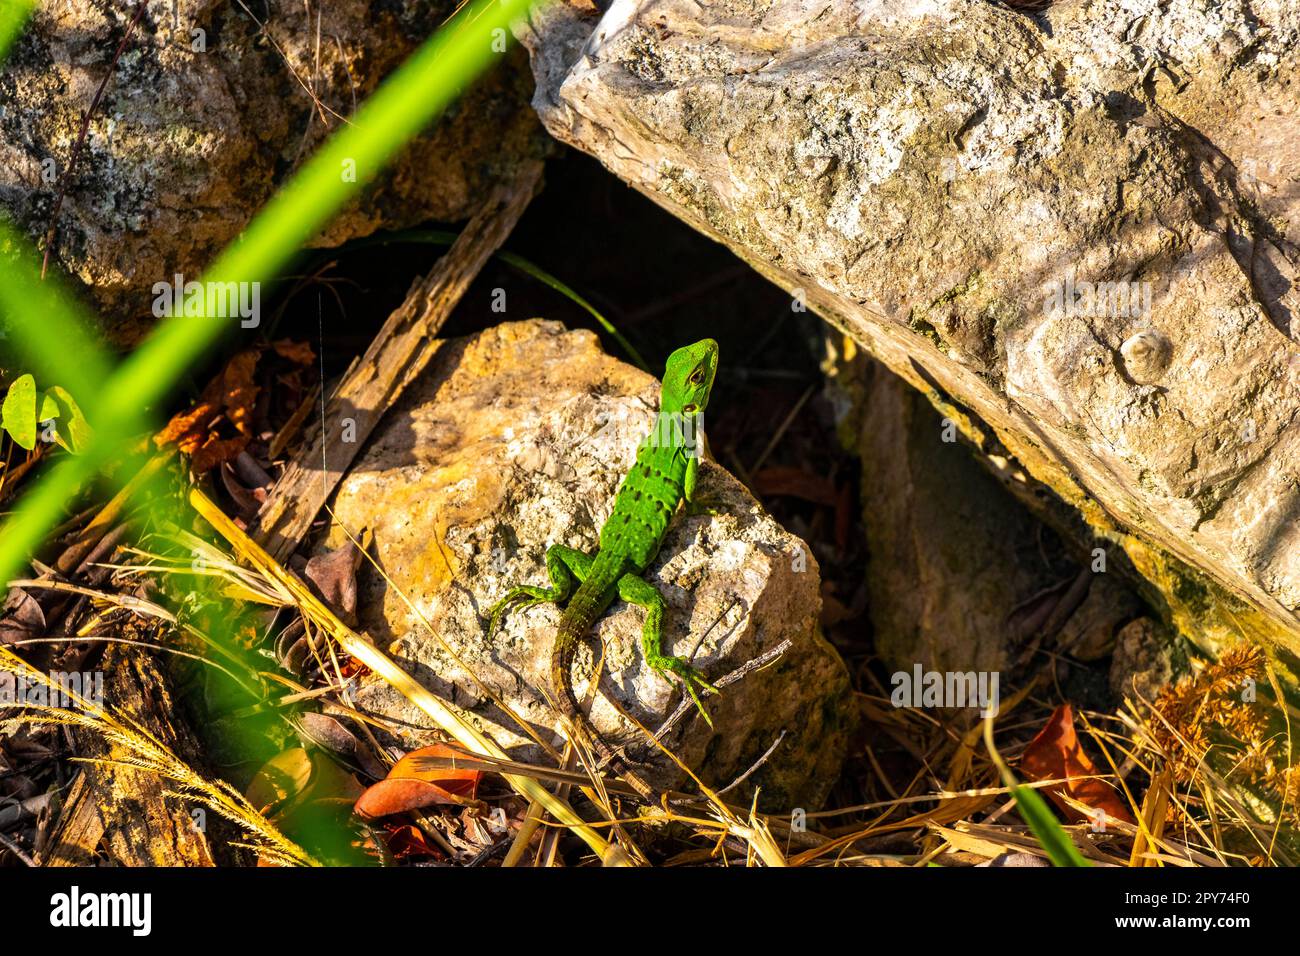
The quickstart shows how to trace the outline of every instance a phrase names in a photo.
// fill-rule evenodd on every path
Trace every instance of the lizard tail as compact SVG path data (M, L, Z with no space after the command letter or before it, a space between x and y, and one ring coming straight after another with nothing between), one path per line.
M558 706L586 747L599 755L612 770L648 802L659 803L659 794L642 777L632 770L624 758L607 745L588 717L578 705L570 676L570 670L579 642L593 621L595 614L589 619L582 613L566 613L561 620L551 658L551 684L555 691ZM569 607L572 611L580 611L581 607L575 608L577 595Z

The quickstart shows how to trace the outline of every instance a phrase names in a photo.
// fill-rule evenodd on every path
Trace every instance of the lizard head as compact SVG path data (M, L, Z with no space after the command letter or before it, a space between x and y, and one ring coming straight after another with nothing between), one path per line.
M688 416L702 413L707 406L718 363L718 345L714 339L704 339L698 342L674 351L667 360L662 388L661 407L662 411L679 412Z

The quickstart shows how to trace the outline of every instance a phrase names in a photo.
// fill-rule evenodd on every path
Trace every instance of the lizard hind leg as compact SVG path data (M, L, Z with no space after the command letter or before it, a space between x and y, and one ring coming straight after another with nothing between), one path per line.
M642 636L643 652L648 665L661 674L671 673L677 677L690 695L706 722L712 728L712 722L699 697L696 686L713 693L719 693L718 689L704 679L703 674L680 657L663 654L661 644L662 619L665 605L662 596L652 585L636 575L628 573L619 579L618 587L619 595L624 601L643 608L646 612Z
M513 605L524 608L543 603L561 603L567 600L573 591L575 582L584 581L594 559L583 552L560 545L554 545L546 550L546 566L551 584L550 588L522 585L511 588L506 595L493 605L488 612L489 621L488 641L496 634L501 618L509 607Z

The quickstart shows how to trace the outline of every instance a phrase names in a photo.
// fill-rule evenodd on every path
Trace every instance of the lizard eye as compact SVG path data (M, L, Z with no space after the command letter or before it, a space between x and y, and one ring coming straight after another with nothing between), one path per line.
M698 386L704 381L704 370L701 368L697 368L689 378L690 384Z

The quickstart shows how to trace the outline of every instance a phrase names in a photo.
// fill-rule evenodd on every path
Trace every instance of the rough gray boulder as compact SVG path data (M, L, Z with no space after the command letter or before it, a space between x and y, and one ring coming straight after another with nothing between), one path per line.
M1036 17L978 0L744 0L720 5L677 0L617 0L598 21L562 4L548 7L524 30L539 85L533 102L551 134L599 158L607 167L700 230L716 238L847 333L910 383L964 410L998 446L1000 456L1047 485L1128 552L1133 564L1159 587L1174 622L1209 646L1247 634L1300 654L1300 322L1295 277L1300 257L1300 7L1284 0L1063 0Z
M870 558L867 573L873 645L891 670L910 672L914 664L942 672L1000 671L1007 680L1027 635L1017 627L1014 609L1037 604L1034 599L1077 572L1061 554L1045 557L1040 523L988 475L957 440L959 436L919 394L883 367L859 355L852 370L844 368L831 381L855 393L854 412L839 424L842 436L861 456L861 503Z
M641 438L649 431L657 408L658 382L603 353L590 332L565 332L557 322L507 323L472 337L443 343L428 369L386 416L339 490L333 513L344 528L373 531L374 553L389 582L363 564L358 607L361 628L434 692L463 709L501 744L525 759L546 759L512 719L470 677L471 672L548 741L562 724L547 701L549 651L560 612L550 604L510 613L490 647L481 615L515 583L547 584L544 548L557 543L590 551ZM719 504L720 516L677 517L647 577L667 599L664 636L669 652L689 657L711 678L717 679L789 640L792 646L777 660L706 699L714 727L690 713L663 742L713 787L730 783L781 741L746 787L761 786L765 806L814 806L823 800L844 759L853 713L844 663L819 633L819 570L805 543L782 529L727 472L706 460L700 490ZM648 668L639 649L643 611L617 602L594 629L604 648L604 689L643 726L656 730L681 701L680 690ZM662 786L680 784L683 776L600 694L589 713L607 739L628 742L633 759L653 758L647 775ZM417 726L428 726L420 711L379 681L368 681L359 699L366 709ZM580 697L588 692L597 640L581 650L573 673ZM428 742L414 731L406 743Z
M274 0L247 5L237 0L170 0L149 4L115 67L73 170L58 218L53 260L81 283L117 338L131 339L151 323L152 286L180 273L191 279L232 239L297 167L457 6L450 2L338 0L327 4ZM41 5L0 70L0 205L35 241L45 237L83 119L136 10L135 4L106 4L92 0L62 0ZM328 226L316 242L328 246L384 228L399 227L428 219L461 220L474 213L477 199L516 163L543 149L536 119L528 108L527 62L515 51L394 161L392 168Z

